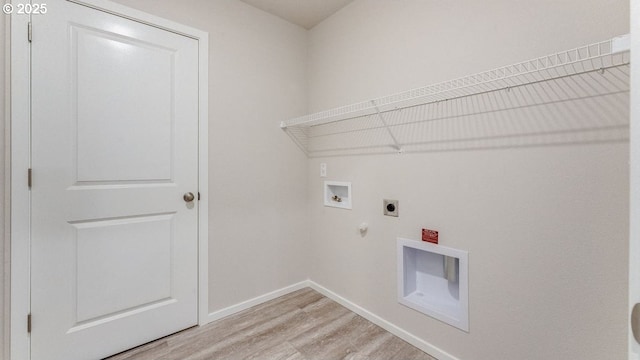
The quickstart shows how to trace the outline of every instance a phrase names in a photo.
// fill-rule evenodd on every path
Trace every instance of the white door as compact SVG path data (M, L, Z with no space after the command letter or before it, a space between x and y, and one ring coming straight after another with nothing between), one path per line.
M194 325L197 321L197 245L198 83L198 43L194 39L66 1L47 1L48 12L44 15L33 15L32 68L32 260L31 264L32 314L31 348L33 360L78 360L99 359ZM186 201L182 196L192 192L197 199Z

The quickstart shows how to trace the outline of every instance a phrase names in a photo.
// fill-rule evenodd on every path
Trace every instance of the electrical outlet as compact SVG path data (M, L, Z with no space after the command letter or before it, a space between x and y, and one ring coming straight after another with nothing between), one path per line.
M399 202L400 201L396 200L383 199L383 214L387 216L398 217L399 215Z
M320 166L320 177L326 177L327 175L327 164L325 163L321 163Z

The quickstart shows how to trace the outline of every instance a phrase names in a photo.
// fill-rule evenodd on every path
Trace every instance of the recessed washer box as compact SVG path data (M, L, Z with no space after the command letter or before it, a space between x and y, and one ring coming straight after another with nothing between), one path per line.
M324 204L325 206L341 208L346 209L352 209L351 182L335 181L324 181Z
M398 302L406 306L465 331L469 332L468 295L468 252L416 240L397 238L398 284Z

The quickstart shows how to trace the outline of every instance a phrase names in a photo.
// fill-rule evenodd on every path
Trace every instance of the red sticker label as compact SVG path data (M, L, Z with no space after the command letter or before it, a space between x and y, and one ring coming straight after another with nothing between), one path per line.
M438 244L438 231L427 229L422 229L422 240L425 241L436 244Z

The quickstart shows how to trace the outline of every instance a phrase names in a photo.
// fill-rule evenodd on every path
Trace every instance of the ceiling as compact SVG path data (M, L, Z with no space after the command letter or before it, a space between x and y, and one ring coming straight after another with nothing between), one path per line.
M306 29L310 29L354 0L240 0L246 3L267 12L300 26Z

